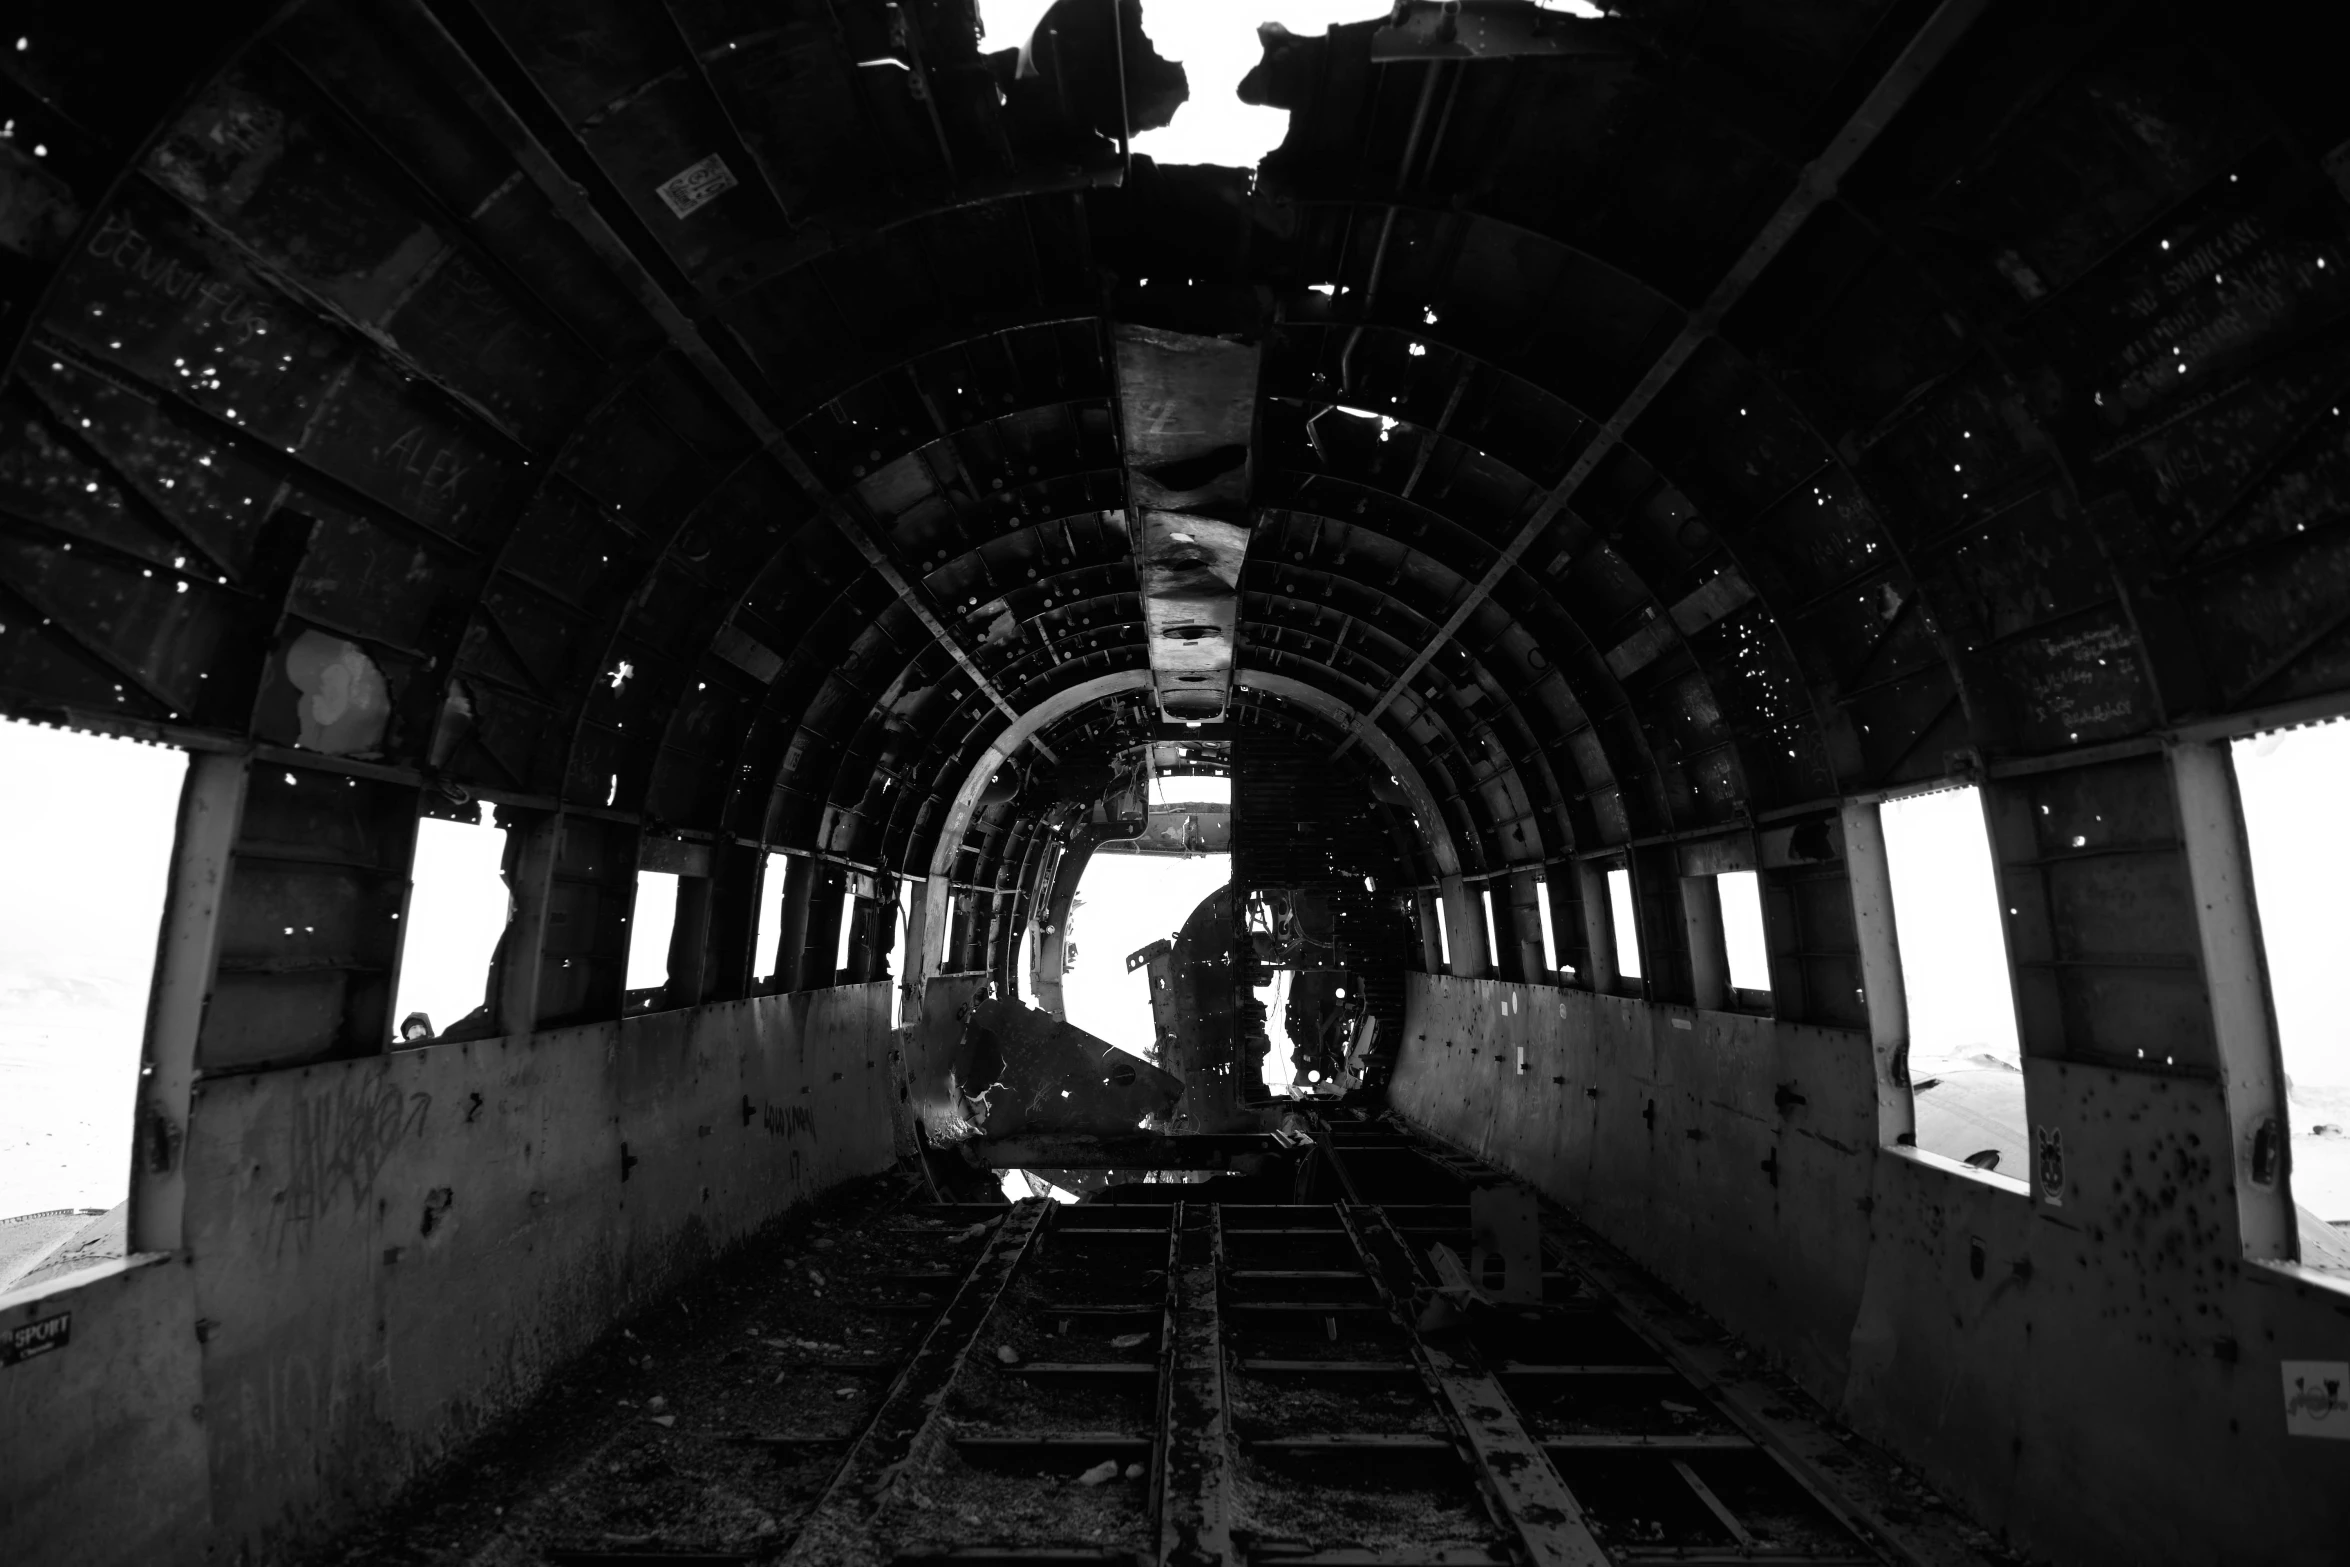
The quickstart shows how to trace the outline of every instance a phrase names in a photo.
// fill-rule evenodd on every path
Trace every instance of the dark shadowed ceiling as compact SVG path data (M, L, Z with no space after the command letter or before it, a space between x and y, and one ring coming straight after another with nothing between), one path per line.
M1289 140L1254 173L1122 157L1124 134L1171 115L1183 85L1113 0L1062 0L1027 55L979 55L970 0L337 0L149 19L44 1L0 43L0 231L10 360L0 415L0 709L180 739L334 753L498 797L551 801L920 873L954 796L1017 715L1056 709L973 817L977 881L1014 862L1069 776L1143 740L1309 739L1381 786L1408 760L1437 819L1398 834L1431 877L1438 839L1469 873L1796 816L1844 794L2140 740L2194 719L2326 697L2350 678L2350 344L2343 244L2350 102L2327 77L2314 8L2053 3L1628 3L1605 22L1481 14L1474 48L1440 39L1441 7L1270 45L1246 92L1293 111ZM1229 490L1210 510L1241 539L1229 638L1224 715L1189 727L1155 678L1145 579L1210 570L1128 523L1141 471ZM1257 375L1237 470L1150 459L1117 350L1138 331L1245 347Z

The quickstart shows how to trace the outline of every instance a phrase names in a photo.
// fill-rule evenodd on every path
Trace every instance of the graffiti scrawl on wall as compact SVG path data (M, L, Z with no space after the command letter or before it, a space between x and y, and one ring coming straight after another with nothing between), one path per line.
M788 1179L794 1188L801 1187L808 1173L798 1139L815 1137L813 1115L807 1107L794 1105L781 1106L770 1103L763 1104L760 1119L763 1130L770 1135L787 1139L790 1145L788 1149Z
M271 1246L282 1252L290 1236L297 1247L307 1246L313 1226L347 1204L350 1211L360 1213L374 1196L378 1175L403 1141L423 1133L432 1099L428 1093L407 1093L394 1083L352 1074L300 1096L294 1102L285 1125L284 1185L280 1199L273 1203Z

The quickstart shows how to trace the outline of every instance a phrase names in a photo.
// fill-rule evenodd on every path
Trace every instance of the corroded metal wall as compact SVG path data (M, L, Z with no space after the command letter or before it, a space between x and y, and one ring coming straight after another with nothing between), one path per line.
M1415 1123L1523 1174L1724 1324L1761 1345L1856 1427L1896 1449L2020 1544L2063 1561L2334 1561L2350 1526L2339 1443L2287 1435L2281 1360L2338 1359L2350 1345L2350 1316L2339 1288L2288 1266L2249 1263L2232 1212L2228 1118L2216 1085L2082 1064L2028 1063L2032 1114L2063 1133L2063 1202L2051 1207L2044 1188L1878 1141L1867 1035L1536 986L1415 975L1393 1098Z
M874 983L208 1082L197 1095L186 1158L191 1223L186 1251L166 1264L74 1287L42 1308L74 1311L82 1342L8 1371L1 1388L1 1555L12 1562L291 1561L532 1393L552 1370L689 1268L797 1201L895 1158L899 1070L884 984Z
M8 1479L0 1488L0 1554L15 1563L90 1563L97 1567L196 1560L212 1538L206 1398L190 1270L169 1254L147 1254L71 1274L62 1288L16 1297L0 1309L0 1332L31 1330L62 1337L63 1343L0 1373L0 1454Z

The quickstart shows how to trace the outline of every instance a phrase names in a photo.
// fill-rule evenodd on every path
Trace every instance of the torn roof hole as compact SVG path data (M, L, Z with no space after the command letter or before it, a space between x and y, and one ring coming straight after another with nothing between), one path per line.
M1242 79L1259 65L1275 37L1319 35L1333 25L1382 20L1392 8L1378 0L1259 0L1252 5L1203 4L1196 0L1152 0L1143 7L1143 30L1165 57L1184 67L1190 95L1164 127L1135 136L1132 149L1162 164L1214 164L1242 168L1253 167L1287 136L1289 110L1241 100ZM1261 40L1260 28L1272 31Z

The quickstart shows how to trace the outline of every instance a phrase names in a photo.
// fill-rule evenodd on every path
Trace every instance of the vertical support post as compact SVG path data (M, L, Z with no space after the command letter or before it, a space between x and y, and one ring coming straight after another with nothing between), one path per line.
M675 916L668 952L664 1006L671 1009L697 1006L703 998L704 976L709 954L713 877L678 875Z
M1575 865L1571 863L1549 866L1539 873L1539 895L1547 902L1560 970L1553 978L1554 983L1589 987L1591 983L1587 928L1584 921L1582 888Z
M1072 843L1054 850L1050 872L1051 891L1045 914L1046 926L1040 929L1034 948L1032 980L1037 1007L1064 1019L1062 982L1066 967L1067 925L1074 899L1093 854L1093 839L1081 831Z
M849 951L848 979L853 983L863 983L882 976L885 956L894 933L892 928L893 894L886 877L876 876L870 882L871 896L861 896L856 907L856 920Z
M1679 877L1678 854L1669 845L1627 851L1624 861L1639 962L1638 995L1653 1003L1689 1003L1687 957L1677 941L1681 926L1676 886Z
M2174 745L2168 750L2225 1102L2233 1133L2236 1178L2233 1183L2243 1252L2250 1257L2289 1259L2298 1257L2296 1214L2290 1188L2289 1133L2281 1042L2277 1031L2240 798L2231 758L2224 743Z
M723 841L713 845L710 882L706 910L707 936L698 1002L740 999L750 993L764 857L756 845Z
M559 812L513 812L516 819L509 824L507 808L500 806L498 814L509 840L506 851L507 877L513 909L499 954L497 989L492 1003L499 1033L511 1036L535 1031L541 1012L541 992L554 872L561 846L563 819Z
M1690 958L1693 1005L1702 1010L1721 1010L1727 1006L1729 997L1727 954L1718 885L1713 875L1686 875L1679 878L1682 910Z
M921 895L913 904L908 925L906 953L901 967L902 1015L909 1024L921 1019L927 978L940 971L940 927L950 916L951 885L947 876L931 875L925 879Z
M176 1250L184 1241L185 1175L183 1161L200 1026L218 961L222 913L248 773L242 756L202 753L192 755L183 785L146 1024L131 1176L128 1246L134 1252Z
M1481 897L1469 888L1461 876L1442 877L1441 885L1448 924L1447 931L1451 949L1451 972L1458 977L1487 977L1492 970L1485 935L1485 917Z
M1532 982L1557 984L1558 976L1548 960L1542 937L1540 902L1546 891L1540 870L1513 872L1507 883L1510 938L1517 961L1516 977Z
M806 960L811 912L819 870L818 863L797 855L787 858L781 895L782 901L778 946L774 958L774 991L787 992L805 988L810 984ZM766 895L775 895L771 888Z
M1877 802L1845 802L1840 813L1845 859L1859 952L1865 1005L1875 1062L1880 1146L1914 1141L1915 1117L1908 1066L1909 1024L1886 842Z
M942 972L967 972L971 967L970 954L977 921L976 894L967 891L955 893L949 900L949 918L943 933L941 962Z
M839 940L844 916L843 899L847 886L847 873L837 866L819 862L794 861L794 866L805 863L811 867L812 877L804 921L805 941L800 960L797 989L829 988L839 982ZM788 908L785 917L787 930L792 918Z
M1595 992L1612 993L1619 987L1620 979L1606 870L1604 863L1586 860L1576 864L1588 959L1588 983Z
M1448 967L1448 955L1441 940L1438 919L1438 895L1423 891L1415 894L1423 971L1432 974L1445 973Z
M1030 943L1029 973L1024 977L1031 1004L1057 1017L1063 1017L1059 966L1058 917L1063 869L1070 864L1069 856L1057 839L1048 835L1043 845L1029 916L1033 937Z

